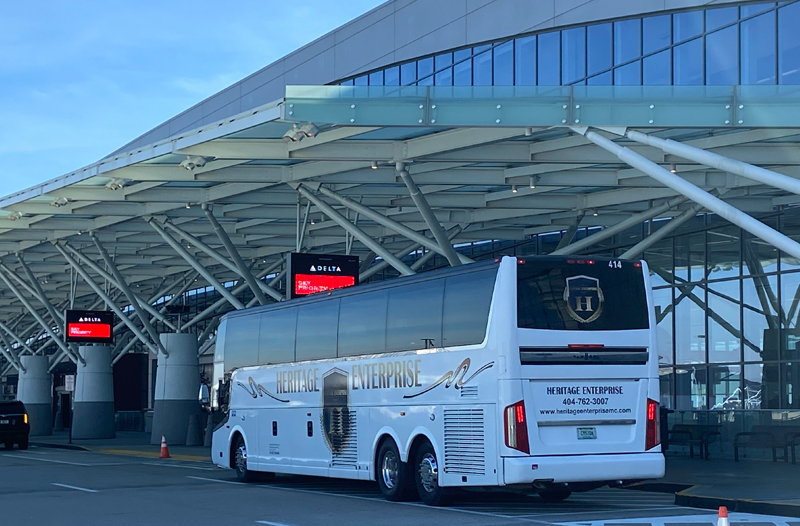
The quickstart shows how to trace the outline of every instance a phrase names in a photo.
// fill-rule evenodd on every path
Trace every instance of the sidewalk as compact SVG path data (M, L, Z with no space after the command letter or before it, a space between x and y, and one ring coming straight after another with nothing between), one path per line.
M84 450L99 453L152 458L158 458L160 454L160 445L150 445L150 433L136 432L117 432L114 439L97 439L75 440L70 445L68 432L64 432L56 432L51 436L32 436L30 440L31 444L36 446L66 449ZM171 458L179 460L200 461L210 461L210 448L201 446L192 446L170 445L167 439Z
M631 489L671 492L676 494L675 504L699 508L716 509L720 506L727 506L730 511L800 517L800 464L754 460L736 462L729 460L705 460L668 456L666 464L666 475L662 480L637 484Z

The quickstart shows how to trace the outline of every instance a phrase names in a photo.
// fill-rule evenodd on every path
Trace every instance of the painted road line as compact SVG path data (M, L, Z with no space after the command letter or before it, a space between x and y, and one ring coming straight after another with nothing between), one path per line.
M521 515L521 517L558 516L583 515L590 513L598 514L603 513L621 513L650 511L667 510L675 510L679 509L684 510L693 508L689 508L678 506L669 506L665 507L657 507L647 508L643 507L631 508L624 508L594 509L588 511L572 512L559 512L551 513L547 512Z
M15 455L3 454L4 457L19 459L53 463L70 465L86 467L91 466L91 464L72 462L41 458L23 455Z
M283 523L267 521L255 521L256 523L271 526L294 526Z
M190 476L186 476L186 478L197 480L212 482L227 484L236 485L242 485L246 486L249 485L244 483L238 482L228 481L210 478L202 477ZM250 486L253 487L258 487L256 486Z
M141 462L140 465L145 465L163 467L178 468L198 470L213 471L219 471L219 468L213 467L207 467L186 465L184 464L156 462Z
M96 490L85 488L70 485L58 483L51 483L52 485L84 492L95 493L99 492Z

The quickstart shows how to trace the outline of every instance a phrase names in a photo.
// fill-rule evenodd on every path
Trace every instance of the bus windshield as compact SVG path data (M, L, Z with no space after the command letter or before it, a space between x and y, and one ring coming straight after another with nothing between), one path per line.
M648 307L641 263L628 261L587 258L546 258L520 259L517 268L518 327L532 329L603 331L616 330L648 329Z

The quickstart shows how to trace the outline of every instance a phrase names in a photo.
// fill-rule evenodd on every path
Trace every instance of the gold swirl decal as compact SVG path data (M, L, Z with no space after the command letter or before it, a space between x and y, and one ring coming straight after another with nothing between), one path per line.
M253 378L249 376L249 386L237 381L237 385L241 387L250 394L253 398L257 398L266 394L268 396L280 402L288 404L289 400L282 399L273 394L265 388L260 384L257 384Z
M465 377L469 370L471 363L470 358L465 358L457 368L446 373L435 382L426 388L414 394L404 395L403 398L414 398L432 390L444 382L446 389L454 384L455 389L460 389L469 382L476 376L483 371L492 367L494 362L489 362L481 367L465 380Z

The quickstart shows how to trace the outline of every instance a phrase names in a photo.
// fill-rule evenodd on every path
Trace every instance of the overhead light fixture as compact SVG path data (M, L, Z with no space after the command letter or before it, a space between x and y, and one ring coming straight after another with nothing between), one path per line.
M533 129L531 127L527 127L526 126L524 135L527 137L532 136Z
M16 221L20 219L24 216L24 214L18 211L12 211L6 218L12 221Z
M186 209L190 209L191 208L191 204L190 203L186 203L185 207Z
M592 215L594 216L598 216L598 212L597 209L593 209L595 210L592 210Z
M532 189L534 189L536 184L536 178L535 176L531 176L529 182L529 187Z
M205 166L207 161L206 158L199 156L193 157L188 157L180 163L180 167L189 171L193 171L197 168L201 168Z
M305 137L312 138L316 136L319 132L318 127L314 124L309 122L298 129Z
M312 225L315 225L315 222L313 218L310 220L310 224Z
M518 192L517 187L517 185L512 185L512 193L516 193Z
M378 168L378 165L376 161L372 161L371 165L371 169L373 169L374 170Z
M115 178L107 183L106 182L105 188L114 191L119 190L125 187L126 183L126 179Z
M51 201L51 206L58 208L66 205L70 202L69 198L65 197L58 197L60 198L56 198L52 203Z
M677 168L675 163L671 163L670 166L670 172L674 174L677 173Z

